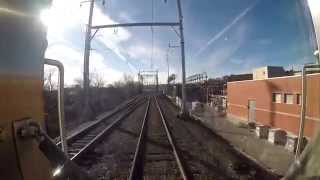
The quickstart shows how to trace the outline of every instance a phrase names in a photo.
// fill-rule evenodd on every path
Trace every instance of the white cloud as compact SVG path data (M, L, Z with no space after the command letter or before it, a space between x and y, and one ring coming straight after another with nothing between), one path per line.
M119 16L123 21L128 22L132 22L133 20L129 14L124 11L121 11L119 14Z
M96 73L101 77L102 77L105 82L107 83L111 83L115 81L119 80L123 77L123 73L119 71L117 71L105 65L103 56L101 54L94 52L91 57L90 72L92 72Z
M158 73L159 79L159 84L166 84L167 82L167 75L168 77L167 72L163 71L159 71Z
M49 58L60 60L62 61L64 66L65 72L65 83L68 85L74 84L74 80L79 78L82 79L83 73L82 75L83 69L83 57L82 53L64 45L58 45L54 46L50 46L46 53L46 57ZM111 83L120 79L123 75L123 73L115 70L109 67L104 63L104 59L102 55L98 53L94 52L91 54L90 63L90 72L94 72L99 74L99 76L103 77L104 81L108 83ZM57 78L56 76L55 79Z
M63 63L65 71L65 83L68 84L72 84L75 78L77 78L81 77L83 68L82 69L83 59L83 55L78 51L74 49L64 45L56 45L54 46L49 46L47 50L45 55L47 59L48 58L55 59L60 61Z
M48 41L48 48L46 52L46 57L49 58L61 60L65 67L65 78L67 84L72 84L75 78L82 77L83 65L83 50L85 26L88 19L89 3L84 3L80 6L80 0L53 0L51 8L43 11L41 14L41 19L48 27L48 31L47 35ZM121 60L126 62L130 68L134 68L127 60L125 51L121 48L121 43L129 40L132 34L127 30L123 28L116 28L116 34L114 29L100 29L92 43L98 42L103 44L102 49L105 46L113 51ZM96 52L92 51L90 58L90 71L95 70L102 74L105 74L105 80L111 82L119 80L123 74L105 65L103 56ZM98 6L94 8L93 25L110 24L118 23L111 19L108 15L104 14Z
M66 1L62 0L54 0L51 7L42 11L40 17L43 23L49 27L48 32L49 33L60 33L80 23L83 24L82 22L82 18L84 15L79 5L79 1L75 0L70 0Z
M128 52L131 57L137 59L144 58L147 56L145 55L150 56L150 53L149 48L146 47L141 45L136 45L129 47Z
M152 58L155 70L156 69L163 68L167 67L166 62L166 52L164 51L160 48L156 46L153 47L153 49L152 51L152 47L146 44L139 42L141 43L134 44L129 47L127 52L131 58L139 60L144 66L150 67L152 52L153 51L153 56Z

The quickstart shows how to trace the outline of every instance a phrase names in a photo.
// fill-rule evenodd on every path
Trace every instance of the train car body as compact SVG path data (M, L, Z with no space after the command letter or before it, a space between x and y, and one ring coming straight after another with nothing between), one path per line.
M50 168L49 163L40 151L32 139L21 141L16 138L16 128L20 121L25 118L29 118L43 125L44 116L42 90L44 85L42 80L44 55L47 44L46 37L46 30L41 23L37 15L40 9L50 4L48 0L44 1L6 0L0 2L0 21L1 25L0 32L1 36L0 47L0 95L1 93L0 103L0 179L7 180L45 180L50 179Z

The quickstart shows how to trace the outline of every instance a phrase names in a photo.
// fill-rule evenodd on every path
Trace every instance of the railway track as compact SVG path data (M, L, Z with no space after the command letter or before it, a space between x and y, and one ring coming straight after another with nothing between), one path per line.
M69 148L69 154L72 160L79 160L81 166L97 179L131 180L142 179L146 180L175 179L191 180L196 179L239 179L240 175L238 171L233 168L248 161L239 156L227 145L209 132L198 125L176 119L175 114L165 100L155 97L146 97L130 102L127 107L115 114L111 123L104 123L103 121L99 124L68 142ZM255 172L250 177L257 177L257 179L269 179L263 177L267 174L262 173L253 165L249 165L246 173ZM95 149L90 153L85 153L90 149ZM107 137L103 135L110 133Z
M212 131L197 121L182 121L176 122L177 119L175 115L178 109L172 104L168 98L164 97L159 100L160 107L163 107L164 113L168 121L168 124L175 137L179 138L183 137L185 139L177 139L176 143L180 150L188 171L193 179L257 179L262 180L279 179L279 176L265 169L246 157L239 152L224 139L217 135ZM188 141L184 140L188 138Z
M166 120L155 96L149 99L148 105L146 109L139 136L132 165L130 169L130 174L128 179L132 180L141 179L188 179L187 174L179 154L176 147L175 143L167 124Z
M137 97L131 101L127 104L123 106L104 117L96 123L68 138L67 145L68 143L68 155L71 160L76 160L80 158L86 152L91 149L108 133L127 116L135 110L139 106L144 103L145 99L144 97ZM58 145L61 143L59 141Z
M154 180L161 179L181 179L185 180L196 179L209 179L214 176L201 175L200 166L197 164L191 164L186 162L187 158L183 157L176 144L182 145L178 142L184 141L185 137L174 137L172 134L172 130L160 105L156 97L149 97L144 109L141 109L136 112L132 112L128 118L105 140L110 142L103 143L103 148L96 150L97 154L92 154L91 158L99 160L90 164L101 164L99 165L94 165L90 168L91 174L99 174L96 179L108 179L123 180L127 179L132 180L138 180L142 179L146 180L150 179Z

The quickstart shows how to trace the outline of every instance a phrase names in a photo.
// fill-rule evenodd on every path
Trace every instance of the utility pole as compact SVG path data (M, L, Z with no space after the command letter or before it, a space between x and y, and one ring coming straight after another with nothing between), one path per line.
M84 59L84 65L83 80L84 96L86 105L88 104L89 94L89 88L90 84L89 75L89 61L91 45L91 37L92 21L94 5L94 0L90 0L89 18L86 30L85 39Z
M158 75L158 69L156 72L156 88L157 94L159 92L159 88Z
M208 87L209 81L208 83L208 78L207 73L205 77L205 81L206 95L206 100L207 106L209 103L209 91Z
M178 15L179 21L180 39L181 54L182 72L182 102L181 113L182 115L186 115L188 114L188 110L186 108L186 91L185 86L186 80L185 63L185 52L184 41L183 24L183 17L182 13L181 0L177 0Z
M166 55L167 69L167 88L169 86L169 60L168 53L169 49L168 47ZM167 90L168 90L169 89L167 89Z
M169 71L170 73L169 68L169 54L170 48L177 48L181 46L177 46L171 45L169 42L168 47L166 52L166 56L167 68L167 91L169 87L169 78L170 74Z

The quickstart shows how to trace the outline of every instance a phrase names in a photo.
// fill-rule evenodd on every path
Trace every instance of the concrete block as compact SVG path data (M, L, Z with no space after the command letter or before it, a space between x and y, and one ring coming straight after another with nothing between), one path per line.
M269 128L271 127L264 125L256 125L256 130L255 132L258 137L262 139L268 139Z
M247 124L249 129L254 130L255 130L256 126L256 122L252 121L249 121Z
M190 102L186 102L186 108L189 110L191 110L192 106L192 103ZM182 104L182 101L181 102Z
M287 141L285 145L285 149L292 153L295 153L296 151L298 140L298 136L297 136L293 134L287 134ZM301 148L303 150L307 143L307 139L304 137L302 141Z
M193 101L192 104L192 110L196 110L196 108L199 108L200 104L200 102L198 101Z
M285 146L285 150L286 149L290 152L294 153L296 149L298 140L298 137L295 135L291 134L287 134L287 141Z
M181 106L181 99L178 97L176 97L176 103L180 108Z
M286 135L287 133L285 131L278 128L272 128L274 129L269 129L268 137L268 141L274 144L285 145L286 143Z

